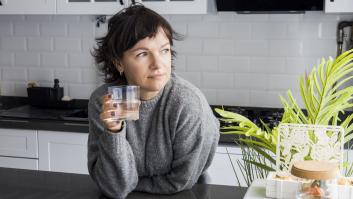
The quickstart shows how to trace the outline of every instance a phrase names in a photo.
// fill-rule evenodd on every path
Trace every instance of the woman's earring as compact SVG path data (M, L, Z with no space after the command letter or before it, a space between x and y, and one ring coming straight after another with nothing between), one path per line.
M121 77L122 75L123 77L123 71L119 71Z

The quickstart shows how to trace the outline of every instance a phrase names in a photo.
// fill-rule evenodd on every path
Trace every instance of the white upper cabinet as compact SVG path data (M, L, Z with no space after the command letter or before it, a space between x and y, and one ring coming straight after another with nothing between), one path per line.
M353 0L325 0L325 12L328 13L353 13Z
M139 0L139 3L140 2L147 7L152 9L160 14L206 14L207 12L207 0Z
M0 14L55 14L56 12L56 0L0 0Z
M57 0L57 14L76 14L99 15L112 15L131 4L131 0ZM207 14L207 0L136 0L135 2L141 3L147 7L154 10L160 14Z
M126 3L122 0L70 0L57 0L57 14L82 14L93 15L97 14L102 15L111 15L124 8L125 4Z

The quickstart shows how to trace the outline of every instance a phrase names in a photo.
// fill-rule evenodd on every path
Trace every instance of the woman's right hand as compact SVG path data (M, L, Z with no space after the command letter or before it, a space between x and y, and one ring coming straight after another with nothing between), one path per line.
M122 120L119 120L118 115L118 107L116 102L115 104L111 97L111 94L107 94L102 97L102 110L100 114L100 118L107 129L113 132L118 132L121 130L122 126Z

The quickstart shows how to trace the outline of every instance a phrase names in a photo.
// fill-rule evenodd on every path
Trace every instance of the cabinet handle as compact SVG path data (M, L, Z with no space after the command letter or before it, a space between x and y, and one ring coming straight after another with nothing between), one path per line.
M120 0L120 4L123 5L124 5L124 4L123 0Z
M28 120L24 120L10 119L0 119L0 122L11 122L24 123L28 123L29 121Z
M64 125L73 126L88 126L88 123L75 123L65 122Z
M334 0L330 0L330 2L334 2Z
M1 0L0 1L0 6L2 6L2 4Z

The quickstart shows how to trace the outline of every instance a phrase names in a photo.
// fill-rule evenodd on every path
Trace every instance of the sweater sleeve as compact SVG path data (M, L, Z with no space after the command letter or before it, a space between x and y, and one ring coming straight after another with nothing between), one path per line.
M176 110L172 115L177 115L172 120L176 122L175 130L176 128L175 136L173 140L173 158L169 172L162 175L148 176L140 177L136 190L153 193L168 194L175 193L184 190L190 189L197 181L200 176L208 167L211 163L219 140L219 121L214 116L208 104L201 105L197 100L194 102L185 103L178 114Z
M126 131L125 126L120 133L112 133L106 130L99 118L100 110L100 102L91 97L89 104L89 127L88 150L88 168L90 176L97 185L106 196L119 199L125 198L137 185L138 177L136 169L134 156L130 146L126 139Z

